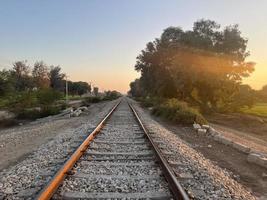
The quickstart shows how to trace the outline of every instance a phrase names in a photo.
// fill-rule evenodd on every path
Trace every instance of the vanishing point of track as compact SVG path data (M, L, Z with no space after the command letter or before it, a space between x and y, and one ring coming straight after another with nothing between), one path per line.
M52 179L36 198L40 200L52 199L189 199L187 195L179 183L169 165L147 131L134 108L124 99L120 100L98 125L81 144L78 148L58 171Z

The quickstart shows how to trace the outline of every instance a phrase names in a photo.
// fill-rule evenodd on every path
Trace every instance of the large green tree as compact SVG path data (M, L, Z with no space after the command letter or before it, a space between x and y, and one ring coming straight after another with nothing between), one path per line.
M254 70L254 63L246 62L246 59L249 54L247 50L247 40L242 37L237 25L229 26L222 28L216 22L209 20L200 20L194 23L193 30L184 31L179 27L170 27L164 30L160 38L148 43L146 47L137 58L135 69L141 72L140 85L147 95L165 97L175 97L199 106L204 110L222 110L235 100L234 96L239 90L241 84L242 78L249 76Z

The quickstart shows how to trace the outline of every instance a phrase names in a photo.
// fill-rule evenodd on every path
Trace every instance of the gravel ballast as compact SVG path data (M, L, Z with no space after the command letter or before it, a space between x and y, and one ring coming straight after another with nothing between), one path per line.
M73 128L61 130L62 129L57 130L57 135L51 140L43 144L32 153L20 162L15 165L5 169L0 174L0 199L33 199L40 190L51 178L59 167L63 164L79 145L89 132L91 132L100 121L117 102L117 101L99 103L98 105L91 105L87 114L85 112L82 117L76 118L82 122L80 126L74 129ZM51 126L50 122L40 125L38 124L31 127L33 128L27 128L28 133L27 137L30 139L32 135L36 135L35 131L40 129L39 126L43 127L42 134L46 134L46 131L49 131L49 128L45 129L46 126ZM16 137L16 132L10 134L6 133L2 135L6 141L13 141L15 143L20 140L21 134ZM5 146L12 145L12 142L10 142L5 144ZM9 134L11 139L8 138ZM57 123L55 120L53 123Z
M148 130L151 135L154 139L154 141L158 141L162 147L164 152L171 152L171 155L166 155L167 159L172 166L177 175L180 180L181 184L190 195L196 199L245 199L249 200L252 199L256 199L249 191L240 184L233 179L231 177L230 173L213 164L212 162L207 159L205 159L203 155L190 147L187 143L182 140L176 135L171 132L154 120L136 103L133 101L131 101L133 104L145 126Z
M75 194L77 199L81 199L86 196L90 199L97 199L93 196L107 196L102 199L133 199L138 196L136 199L143 199L157 197L161 199L167 196L167 200L171 198L169 187L161 168L157 161L153 149L141 128L138 124L130 108L124 99L107 121L103 129L97 134L95 139L84 154L76 164L59 189L54 198L60 199L64 198L73 199Z
M122 192L138 193L139 192L148 192L164 191L168 194L168 189L165 181L161 180L161 172L154 162L155 158L150 153L142 138L132 138L131 132L135 132L134 137L139 137L140 127L137 125L130 125L128 112L124 101L124 105L120 111L115 117L117 121L112 121L113 125L109 124L104 128L103 132L92 145L93 148L87 151L88 154L77 164L73 170L74 176L71 176L65 180L58 194L62 194L69 198L83 196L87 191L93 194L96 192L103 192L107 195L112 192L117 195ZM136 103L131 101L152 138L158 145L165 157L173 168L182 185L189 195L195 199L256 199L249 191L231 177L230 173L213 164L200 153L190 147L187 143L155 121ZM91 114L90 117L80 118L84 120L82 125L74 129L65 129L61 131L50 141L40 146L35 152L31 154L21 162L0 172L0 199L33 199L36 195L52 177L59 168L85 137L87 132L92 130L108 111L117 102L109 102L103 106L101 112ZM116 151L118 155L108 155L108 153ZM127 142L132 143L128 150L126 148ZM112 143L112 136L114 143L119 141L118 146ZM101 149L101 154L93 154ZM139 151L145 153L144 155L138 155ZM104 143L107 138L111 143ZM133 150L136 155L130 155ZM128 159L136 160L138 161L126 161ZM118 127L114 129L114 124ZM121 131L122 126L125 130ZM77 193L68 193L74 191ZM101 159L106 161L99 161Z

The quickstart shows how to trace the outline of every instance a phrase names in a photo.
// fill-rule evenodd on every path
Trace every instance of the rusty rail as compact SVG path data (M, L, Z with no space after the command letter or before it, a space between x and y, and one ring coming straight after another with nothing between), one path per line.
M52 179L40 193L37 197L38 200L47 200L51 198L58 188L66 176L69 171L71 170L74 165L84 153L89 146L92 140L94 139L95 135L99 133L102 128L104 124L118 106L120 104L121 100L110 110L110 111L105 117L89 135L78 148L72 155L59 170Z
M150 142L153 148L156 153L156 155L158 158L161 166L163 170L164 175L166 178L168 182L170 188L172 192L175 199L178 200L189 200L189 198L177 179L173 171L167 161L162 154L157 146L153 141L151 137L140 119L139 115L138 114L135 110L133 106L128 102L128 106L129 105L137 120L139 124L143 130L146 136Z

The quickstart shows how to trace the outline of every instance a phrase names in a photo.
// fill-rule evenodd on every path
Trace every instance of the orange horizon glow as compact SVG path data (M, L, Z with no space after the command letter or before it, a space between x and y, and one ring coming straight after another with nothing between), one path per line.
M116 90L124 94L125 94L129 91L130 87L129 86L130 82L135 80L135 79L140 77L140 74L136 72L133 70L129 71L131 72L120 74L122 73L115 73L117 72L111 73L96 73L93 75L86 77L86 74L80 74L76 73L70 74L70 80L75 81L84 81L90 83L90 82L95 86L100 87L98 88L102 91L111 90ZM257 63L255 67L255 71L249 76L251 77L245 78L243 80L243 84L247 84L251 86L252 88L256 90L260 90L264 85L267 85L267 63Z

